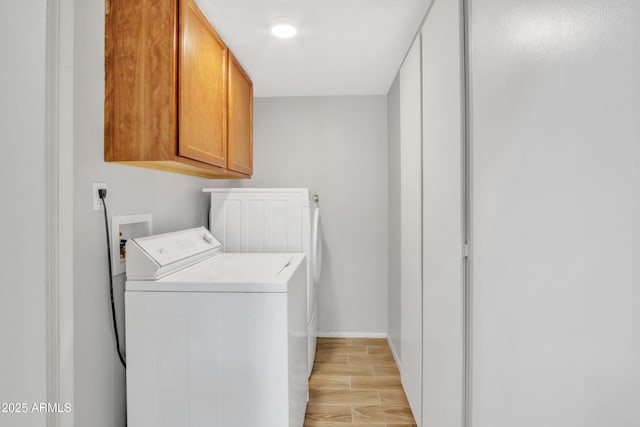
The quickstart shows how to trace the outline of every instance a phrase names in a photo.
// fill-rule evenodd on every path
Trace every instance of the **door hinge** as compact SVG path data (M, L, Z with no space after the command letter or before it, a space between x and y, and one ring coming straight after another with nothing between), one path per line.
M463 243L462 246L462 258L468 258L469 256L469 244L467 243Z

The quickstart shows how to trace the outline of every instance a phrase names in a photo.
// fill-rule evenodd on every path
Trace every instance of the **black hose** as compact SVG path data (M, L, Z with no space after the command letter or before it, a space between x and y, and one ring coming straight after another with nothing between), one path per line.
M126 362L120 348L120 343L118 330L116 320L116 314L114 300L113 281L112 268L111 249L109 231L107 209L105 199L106 194L101 194L100 198L103 204L107 246L108 266L109 273L110 295L112 321L116 344L117 352L122 365L126 370Z

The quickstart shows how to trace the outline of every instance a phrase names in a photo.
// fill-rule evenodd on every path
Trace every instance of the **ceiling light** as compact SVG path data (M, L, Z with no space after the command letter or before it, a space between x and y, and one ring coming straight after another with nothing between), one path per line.
M290 23L279 21L281 22L276 22L272 24L270 28L270 32L274 37L281 38L285 38L285 39L294 37L297 33L297 29Z

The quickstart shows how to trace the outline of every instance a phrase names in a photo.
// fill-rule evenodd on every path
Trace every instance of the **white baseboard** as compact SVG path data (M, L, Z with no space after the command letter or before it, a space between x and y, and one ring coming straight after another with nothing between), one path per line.
M390 336L388 336L387 339L390 348L394 359L399 370L402 372L401 362L393 343Z
M388 334L383 332L319 332L317 337L324 338L384 338L388 339Z

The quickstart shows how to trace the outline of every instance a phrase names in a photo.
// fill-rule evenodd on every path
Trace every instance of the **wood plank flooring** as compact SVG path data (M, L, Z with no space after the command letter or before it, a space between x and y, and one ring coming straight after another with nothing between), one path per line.
M415 422L400 381L400 374L394 360L386 339L353 339L319 338L314 368L309 383L310 398L307 409L304 427L416 427Z

